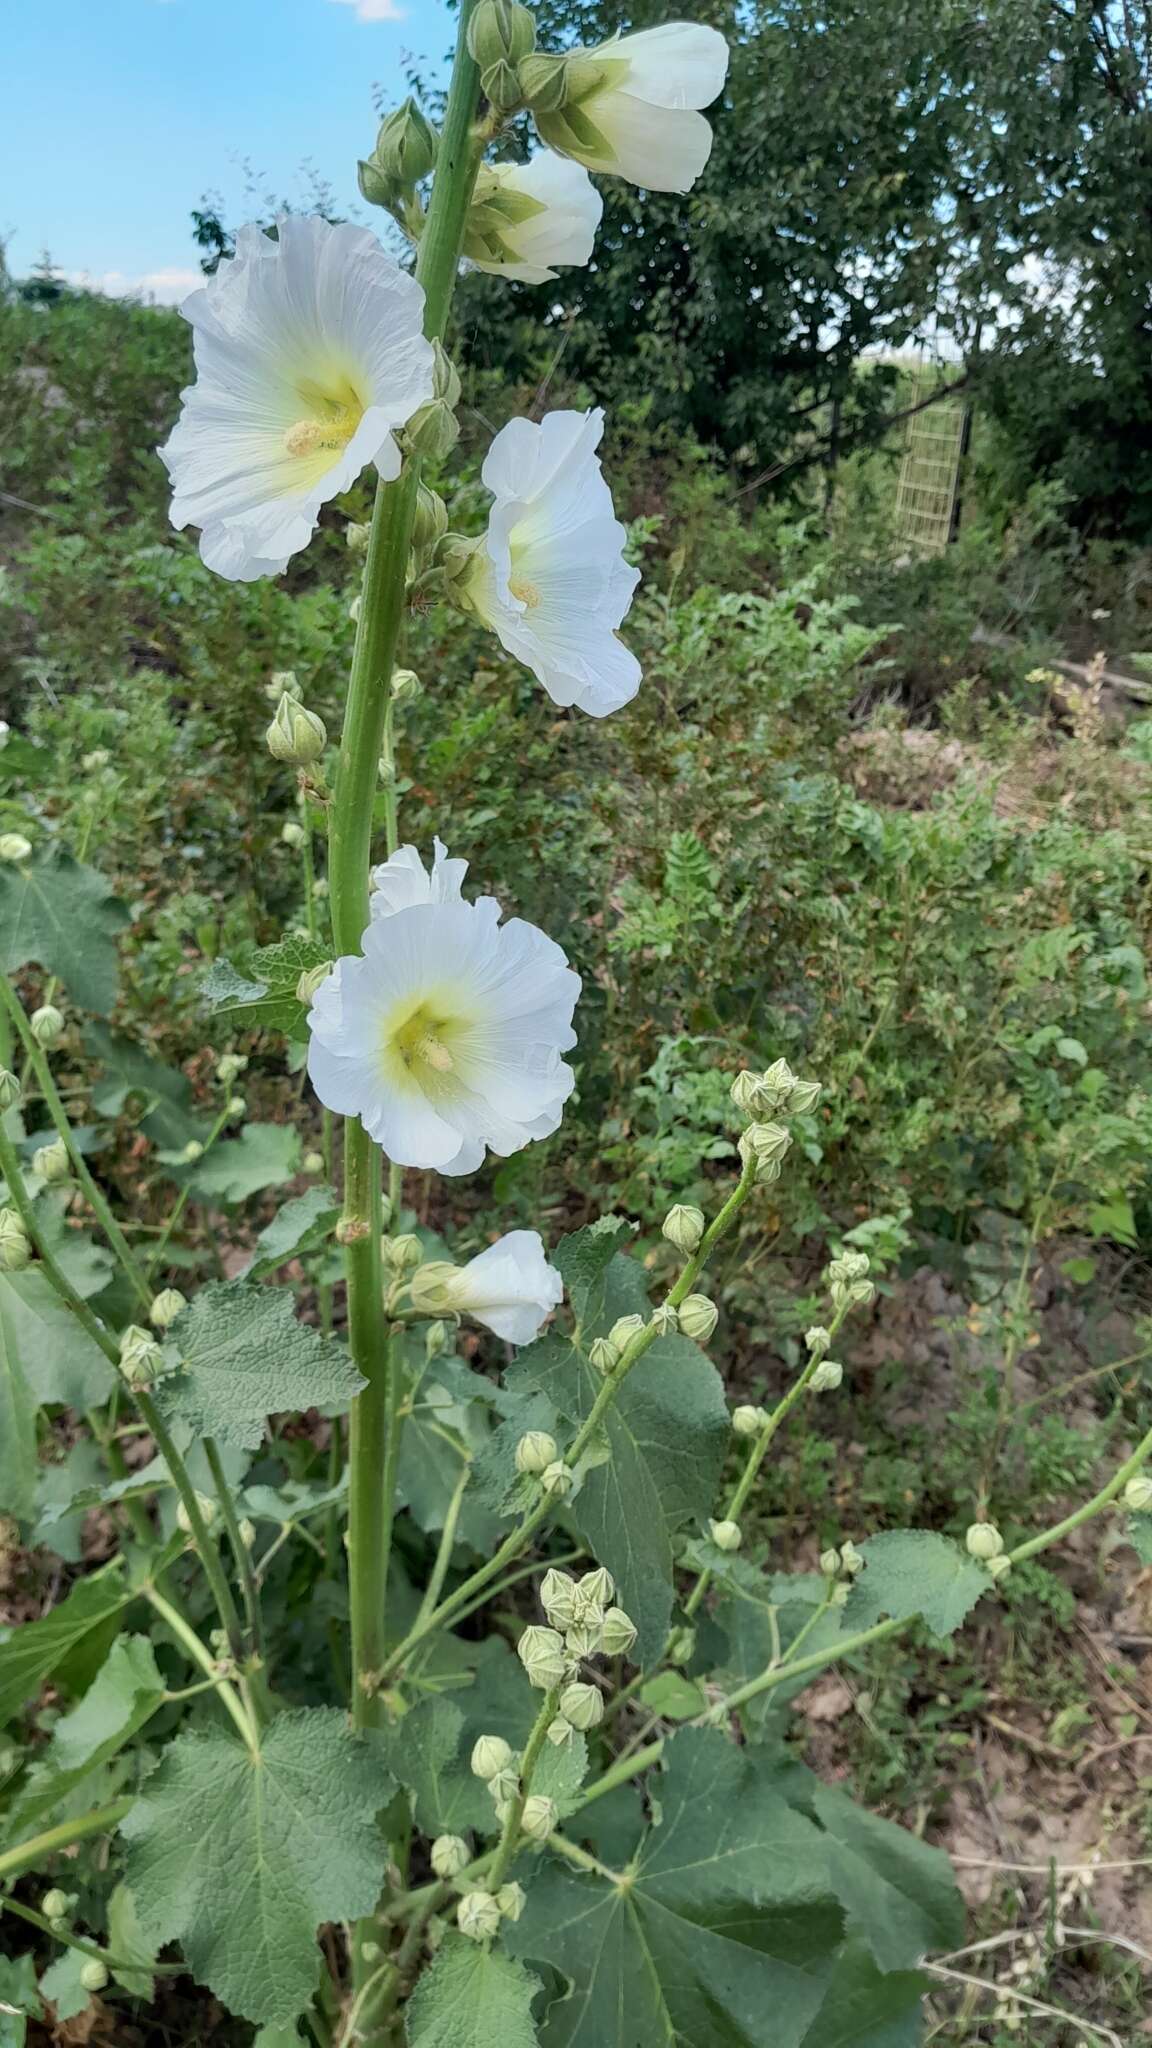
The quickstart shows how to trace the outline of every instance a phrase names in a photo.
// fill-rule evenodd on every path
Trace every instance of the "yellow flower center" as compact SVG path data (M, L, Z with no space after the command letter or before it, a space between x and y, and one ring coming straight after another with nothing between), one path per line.
M285 431L283 445L288 456L299 459L331 456L342 451L356 432L365 411L364 403L348 376L335 372L325 379L303 378L295 386L302 406L302 416Z
M458 1084L459 1041L468 1029L467 1020L450 1013L442 1001L426 997L413 1007L403 1006L385 1021L382 1048L384 1066L394 1080L411 1085L428 1095L443 1095Z
M511 594L530 610L537 608L540 603L540 593L536 586L524 577L511 578L508 586Z

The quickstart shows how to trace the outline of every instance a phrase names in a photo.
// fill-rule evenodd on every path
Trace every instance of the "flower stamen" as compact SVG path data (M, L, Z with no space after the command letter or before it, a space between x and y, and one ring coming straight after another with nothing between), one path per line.
M508 587L511 594L529 610L535 610L541 602L540 593L536 586L525 578L510 579Z

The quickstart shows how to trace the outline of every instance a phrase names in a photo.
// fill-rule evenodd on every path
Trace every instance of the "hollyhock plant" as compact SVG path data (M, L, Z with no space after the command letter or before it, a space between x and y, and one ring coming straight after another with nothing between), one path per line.
M571 53L564 61L564 99L559 109L532 108L539 136L553 149L580 162L593 172L617 175L638 186L657 191L687 192L706 167L712 146L712 129L699 110L715 101L725 84L729 55L727 43L715 29L699 24L672 22ZM522 75L532 78L530 59ZM542 68L555 60L540 59Z
M464 255L480 270L533 286L555 278L559 269L588 265L603 211L603 201L582 166L545 149L525 164L503 163L481 166L464 240Z
M423 332L424 294L369 231L312 217L285 216L278 221L276 240L254 225L239 231L235 255L180 308L193 329L196 382L182 394L182 411L161 453L172 483L171 523L201 527L200 553L207 566L233 581L279 574L312 537L322 506L350 486L370 462L386 480L398 476L402 459L394 434L432 397L434 356Z
M563 1283L557 1270L549 1263L539 1233L521 1228L505 1234L460 1269L446 1262L433 1262L418 1269L411 1282L411 1301L417 1313L439 1317L452 1314L469 1316L510 1344L525 1345L532 1342L551 1313L563 1300Z
M577 707L598 718L619 709L635 695L642 677L639 662L617 635L641 576L624 558L625 530L616 517L597 453L605 422L602 410L585 413L557 410L538 423L515 418L495 437L483 467L482 480L495 497L486 534L470 553L459 583L460 598L495 632L505 649L532 670L557 705Z

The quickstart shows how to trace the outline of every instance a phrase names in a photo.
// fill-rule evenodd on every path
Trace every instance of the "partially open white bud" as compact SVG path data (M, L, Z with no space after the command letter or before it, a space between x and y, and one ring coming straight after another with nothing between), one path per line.
M521 1825L525 1834L531 1839L540 1842L546 1841L550 1834L554 1832L558 1821L558 1810L554 1801L545 1795L533 1794L525 1802Z
M445 1834L436 1838L432 1845L430 1856L432 1867L437 1876L443 1879L451 1879L460 1873L472 1859L468 1845L459 1835Z
M516 1471L523 1475L539 1476L556 1458L558 1447L554 1438L545 1431L530 1431L520 1438L516 1446L514 1461Z
M711 1538L716 1547L725 1552L734 1552L740 1548L743 1539L740 1527L736 1522L729 1520L709 1520L709 1531Z
M688 1256L698 1248L704 1233L705 1219L703 1212L694 1205L676 1204L669 1210L662 1223L662 1235L677 1249Z
M541 1690L549 1690L561 1682L568 1663L564 1640L554 1629L531 1624L523 1632L517 1646L518 1654L531 1684Z
M312 968L303 970L298 979L295 992L298 1000L306 1005L310 1005L317 991L332 973L332 962L324 962Z
M732 1414L732 1426L736 1435L744 1437L753 1437L759 1434L769 1418L765 1410L760 1407L746 1404L737 1407Z
M966 1530L965 1543L967 1551L974 1559L986 1563L1000 1556L1004 1549L1004 1539L997 1527L989 1522L977 1522Z
M499 1772L509 1768L513 1760L513 1752L505 1740L495 1735L482 1735L476 1742L471 1753L470 1765L473 1774L482 1780L491 1781Z
M500 1928L501 1911L496 1899L491 1893L480 1891L473 1891L465 1895L458 1904L456 1917L460 1932L472 1940L481 1941L493 1938Z
M149 1319L153 1326L160 1330L167 1330L175 1321L187 1304L184 1295L174 1287L163 1290L154 1297L149 1310Z
M714 1333L718 1319L718 1308L708 1297L700 1294L691 1294L685 1298L679 1309L680 1330L684 1335L699 1343L706 1343Z
M596 1686L580 1682L567 1685L559 1698L560 1715L573 1727L581 1731L589 1731L603 1720L605 1709L604 1697Z
M808 1384L813 1393L837 1390L843 1382L844 1371L841 1363L828 1359L823 1359L816 1367Z

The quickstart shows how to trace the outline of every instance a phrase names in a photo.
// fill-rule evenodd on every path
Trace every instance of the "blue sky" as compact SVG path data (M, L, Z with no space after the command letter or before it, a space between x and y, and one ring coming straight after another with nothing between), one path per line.
M140 286L158 298L177 299L195 280L196 254L189 230L189 211L208 189L222 192L231 225L243 218L246 158L262 191L302 203L307 189L301 168L307 159L333 187L341 211L369 216L356 194L355 164L375 139L374 86L392 102L404 95L405 57L416 58L425 76L442 77L455 30L445 0L17 0L4 12L4 116L0 126L0 230L13 273L24 274L46 247L58 267L116 290Z

